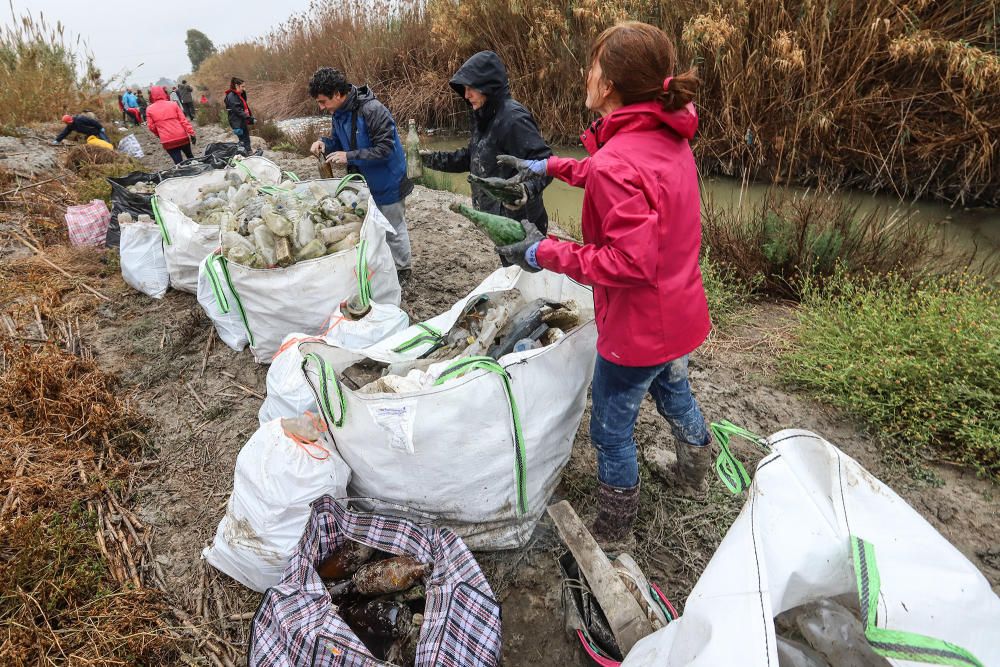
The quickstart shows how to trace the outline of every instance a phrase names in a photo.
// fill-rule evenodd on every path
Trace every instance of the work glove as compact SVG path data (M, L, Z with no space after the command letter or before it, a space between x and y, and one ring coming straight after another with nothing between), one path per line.
M517 178L521 181L531 178L542 177L547 174L547 159L536 160L530 159L523 159L508 155L498 155L496 159L498 165L512 168L517 171Z
M241 128L233 128L233 132L236 136L241 137L243 136L243 129Z
M194 135L190 135L190 142L192 146L196 145L197 139L198 138Z
M520 182L518 176L507 179L496 177L484 178L470 174L467 179L470 184L479 186L490 196L503 204L507 209L514 210L522 208L527 201L528 197L524 184Z
M516 265L529 272L537 272L541 270L538 265L531 263L526 255L530 253L533 259L537 244L545 238L535 225L527 220L521 220L521 225L525 232L525 240L497 248L497 253L509 264Z

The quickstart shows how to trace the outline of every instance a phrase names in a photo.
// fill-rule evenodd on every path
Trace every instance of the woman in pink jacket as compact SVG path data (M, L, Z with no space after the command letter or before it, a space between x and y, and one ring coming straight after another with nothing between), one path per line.
M150 98L152 103L147 107L146 114L147 127L157 137L175 164L182 162L182 154L188 158L193 158L192 146L196 141L195 131L179 106L170 100L166 89L161 86L155 86L150 88Z
M698 125L692 99L699 83L693 70L674 77L675 51L670 39L659 28L632 21L604 30L593 47L586 82L586 107L600 115L581 138L590 156L580 161L552 156L546 160L524 160L503 156L497 159L518 169L520 179L548 175L585 189L582 214L583 245L545 237L525 220L526 241L500 248L500 255L530 271L548 269L593 287L598 336L596 365L592 387L591 440L598 453L598 512L592 531L603 545L629 537L639 504L639 479L634 427L643 398L649 392L675 437L676 461L659 469L682 495L702 496L707 487L706 474L712 462L709 431L688 383L687 356L707 338L710 322L698 261L701 237L699 192L696 167L689 143Z

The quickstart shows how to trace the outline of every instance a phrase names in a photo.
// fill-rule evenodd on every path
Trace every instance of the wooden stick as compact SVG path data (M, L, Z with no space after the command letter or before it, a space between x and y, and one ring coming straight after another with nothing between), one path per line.
M203 411L207 411L208 409L206 405L198 395L194 389L191 385L189 381L185 381L184 384L191 394L192 396L202 409Z
M24 190L31 189L50 182L58 180L62 180L65 176L58 176L34 183L27 186L19 186L16 188L0 193L0 197L10 194L16 194Z
M653 632L653 627L633 596L627 589L601 548L579 518L569 503L565 500L549 506L547 511L555 524L561 538L575 558L605 616L623 655L627 654L637 641Z
M41 250L33 245L18 234L13 232L9 232L23 244L30 249L35 252L37 257L52 268L56 270L68 278L74 281L74 277L69 273L48 259ZM107 296L86 284L81 281L77 284L96 296L106 301L111 301L111 298Z
M215 330L213 326L209 331L206 344L201 366L199 376L203 376L205 372L215 335Z

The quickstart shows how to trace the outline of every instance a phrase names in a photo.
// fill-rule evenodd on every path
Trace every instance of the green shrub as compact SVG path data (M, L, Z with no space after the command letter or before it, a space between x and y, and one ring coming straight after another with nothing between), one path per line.
M283 131L272 121L265 121L254 125L255 133L266 141L269 147L282 142L287 143L288 139Z
M838 272L821 287L808 281L804 286L794 342L780 360L783 376L817 396L864 418L899 446L920 454L970 465L981 473L1000 480L1000 296L992 283L960 273L913 283L897 275L861 278Z

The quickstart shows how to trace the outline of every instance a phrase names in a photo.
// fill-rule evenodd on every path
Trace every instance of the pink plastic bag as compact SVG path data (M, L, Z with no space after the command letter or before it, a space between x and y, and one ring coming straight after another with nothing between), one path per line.
M103 247L110 222L111 214L103 200L95 199L87 204L68 207L65 216L70 240L73 245Z

